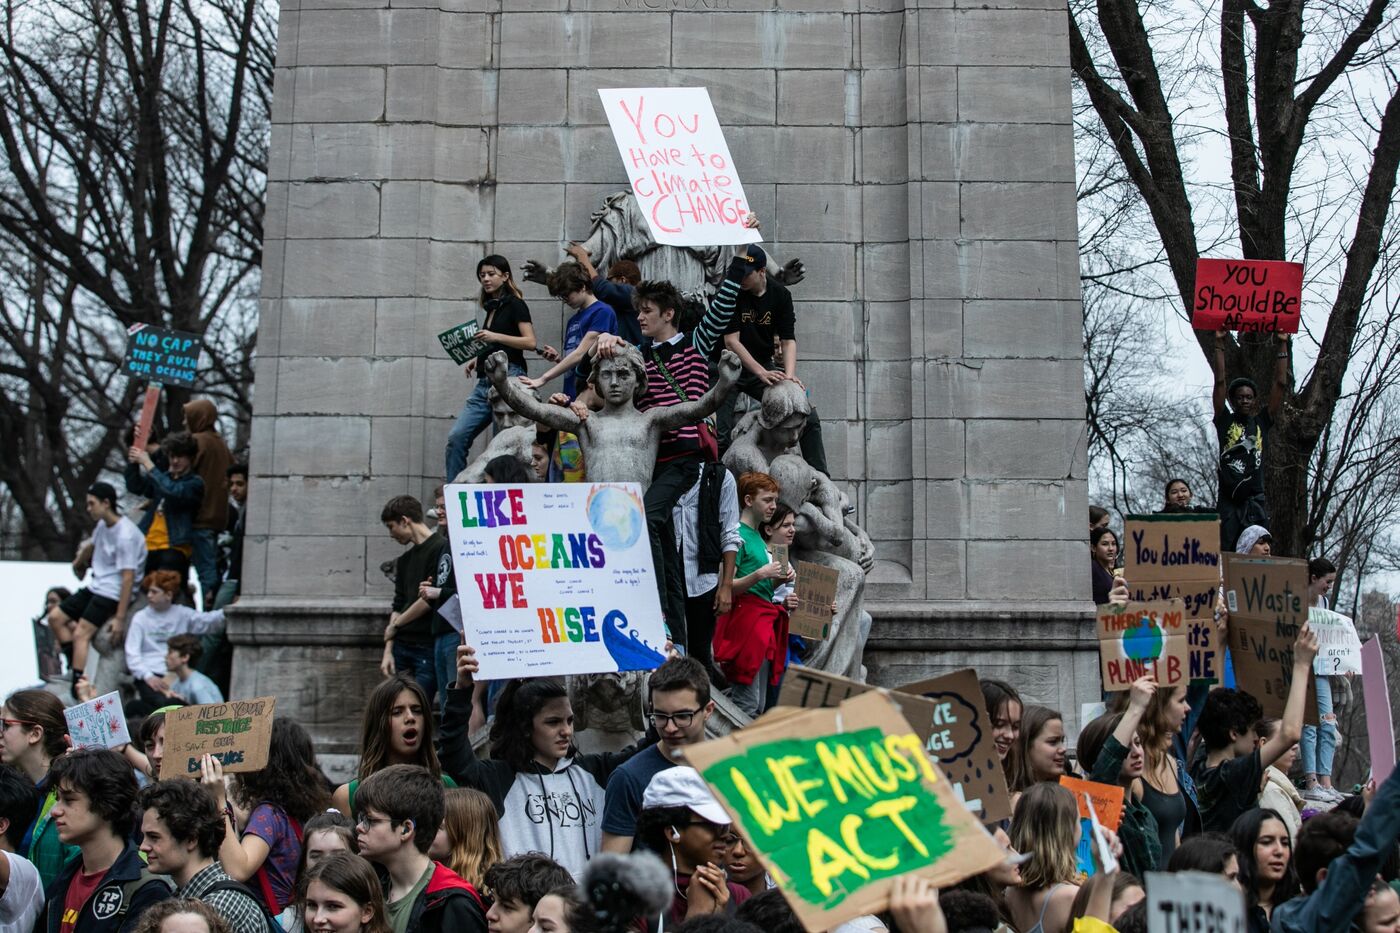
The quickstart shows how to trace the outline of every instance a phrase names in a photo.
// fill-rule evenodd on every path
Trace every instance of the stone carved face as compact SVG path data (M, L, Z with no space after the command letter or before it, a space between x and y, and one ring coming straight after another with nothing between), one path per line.
M786 449L796 444L808 419L804 413L797 412L784 419L772 428L767 429L766 433L771 440L774 446Z
M514 411L493 386L489 392L489 403L491 407L495 429L499 431L512 427L528 426L532 423L528 418Z
M631 403L635 396L638 385L637 376L632 366L624 359L602 360L595 364L595 388L599 395L610 405L625 405Z

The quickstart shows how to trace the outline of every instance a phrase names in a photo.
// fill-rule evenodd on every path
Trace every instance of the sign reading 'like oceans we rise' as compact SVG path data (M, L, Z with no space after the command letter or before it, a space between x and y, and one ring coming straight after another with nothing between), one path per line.
M445 490L446 517L466 641L476 648L482 680L655 669L664 659L665 635L656 588L640 487L632 484L448 485Z

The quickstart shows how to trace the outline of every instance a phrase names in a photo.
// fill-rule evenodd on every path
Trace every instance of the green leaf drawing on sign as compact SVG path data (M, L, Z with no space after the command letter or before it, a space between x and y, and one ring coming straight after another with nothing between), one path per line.
M919 739L913 734L887 736L874 727L816 738L787 739L753 746L743 754L717 761L703 772L705 779L724 797L751 841L776 864L775 882L810 904L830 910L870 883L932 865L953 851L953 829L930 785L942 779L929 763Z

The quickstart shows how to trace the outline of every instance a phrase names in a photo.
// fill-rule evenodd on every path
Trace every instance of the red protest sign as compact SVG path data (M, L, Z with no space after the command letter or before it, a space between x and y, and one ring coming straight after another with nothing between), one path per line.
M1193 294L1192 327L1199 330L1226 330L1275 333L1297 333L1299 328L1303 266L1299 263L1275 261L1220 259L1198 259Z

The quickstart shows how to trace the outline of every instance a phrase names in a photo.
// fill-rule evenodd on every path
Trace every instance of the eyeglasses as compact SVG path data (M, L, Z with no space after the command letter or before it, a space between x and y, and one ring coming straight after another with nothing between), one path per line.
M691 725L695 716L701 710L695 709L693 710L684 710L671 713L652 711L650 715L655 726L659 729L664 728L668 721L673 723L680 728L685 728Z
M4 718L0 718L0 724L3 724L2 728L7 728L11 726L38 726L39 724L32 721Z
M378 823L387 823L392 825L398 822L390 818L361 816L356 822L356 828L361 829L371 827Z

